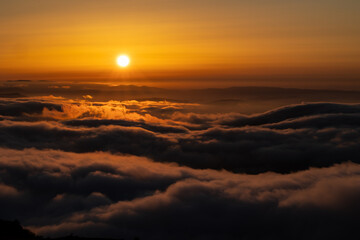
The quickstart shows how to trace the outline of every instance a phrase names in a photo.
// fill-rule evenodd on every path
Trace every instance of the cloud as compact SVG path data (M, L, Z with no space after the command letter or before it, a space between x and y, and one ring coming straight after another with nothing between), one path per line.
M326 114L339 114L360 113L360 105L356 104L349 104L327 103L308 103L306 104L291 105L278 108L261 114L258 114L245 118L234 119L226 121L226 119L222 124L226 125L239 127L249 125L254 126L258 125L262 125L272 123L276 123L287 120L310 116Z
M23 101L18 99L14 100L7 99L5 100L0 100L0 114L6 116L24 116L27 114L40 114L43 112L44 108L54 110L61 111L62 104L58 104L49 102L37 101Z
M173 125L161 124L147 123L143 121L137 121L110 119L104 119L106 120L98 119L85 119L83 120L73 120L63 121L64 124L68 126L76 126L91 127L96 128L96 127L112 125L114 126L137 127L139 127L153 132L166 133L187 133L188 131L187 127Z
M90 95L84 95L83 98L86 99L91 99L94 98Z
M26 148L53 149L76 152L108 151L112 153L127 154L147 157L159 162L172 162L194 168L224 169L235 172L256 173L271 171L284 173L307 169L311 167L325 167L346 161L359 163L360 155L359 145L360 139L360 106L352 104L314 103L287 106L260 114L247 116L236 113L218 114L199 114L178 112L165 118L158 118L147 112L148 107L163 109L168 107L182 109L182 104L176 103L146 101L142 102L134 101L91 102L70 100L52 97L37 99L3 100L3 106L9 109L13 106L17 113L5 115L0 123L0 146L9 148L22 149Z
M4 98L0 101L0 218L11 219L16 218L36 232L48 236L62 236L70 233L92 237L114 237L130 239L137 235L142 239L349 239L357 232L357 220L359 213L360 187L360 106L355 104L323 103L311 103L281 107L261 114L245 115L238 112L215 113L200 110L206 107L198 104L163 101L116 101L102 102L50 97Z
M295 239L335 239L341 237L348 238L357 233L357 218L360 211L358 204L360 197L360 164L344 163L325 168L312 168L308 170L287 174L266 173L254 175L232 173L227 171L205 170L197 170L172 164L158 163L142 157L113 155L101 152L80 154L51 150L42 150L28 149L22 150L0 149L1 186L13 193L11 197L0 194L0 202L3 209L0 214L2 218L15 217L36 232L48 236L63 236L71 232L81 236L124 237L128 238L138 236L143 239L274 239L288 239L295 235Z

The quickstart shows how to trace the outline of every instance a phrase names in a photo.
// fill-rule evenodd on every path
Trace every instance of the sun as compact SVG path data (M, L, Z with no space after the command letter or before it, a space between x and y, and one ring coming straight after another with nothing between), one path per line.
M119 55L121 56L118 56L116 60L117 64L121 67L126 67L128 66L130 62L130 58L128 56L124 55Z

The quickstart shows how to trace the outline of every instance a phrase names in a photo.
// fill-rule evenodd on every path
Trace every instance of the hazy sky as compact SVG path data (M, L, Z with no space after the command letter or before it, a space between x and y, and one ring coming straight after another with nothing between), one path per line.
M360 0L254 0L250 1L238 0L161 0L111 1L80 0L74 1L22 0L0 1L0 79L104 79L114 81L119 78L148 79L167 79L172 82L178 79L216 79L225 78L239 84L258 83L272 85L282 79L291 79L291 85L303 85L310 80L320 86L345 84L347 88L356 83L360 75ZM131 68L120 70L115 63L115 56L122 53L128 54L132 61Z

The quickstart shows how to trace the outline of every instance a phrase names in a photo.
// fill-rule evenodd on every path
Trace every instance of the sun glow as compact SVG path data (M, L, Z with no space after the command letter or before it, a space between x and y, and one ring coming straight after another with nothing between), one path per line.
M126 67L128 66L130 62L130 58L128 56L124 55L121 55L117 57L116 61L118 65L118 66L122 67Z

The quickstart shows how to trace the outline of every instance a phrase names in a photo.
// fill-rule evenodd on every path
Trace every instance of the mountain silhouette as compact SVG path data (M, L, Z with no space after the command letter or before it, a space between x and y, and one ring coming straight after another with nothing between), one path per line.
M0 239L9 240L126 240L124 239L95 238L86 238L75 236L72 235L63 237L55 238L47 238L40 236L38 236L30 231L22 227L19 221L17 220L12 221L0 220ZM140 239L136 237L132 239L130 240L138 240Z

